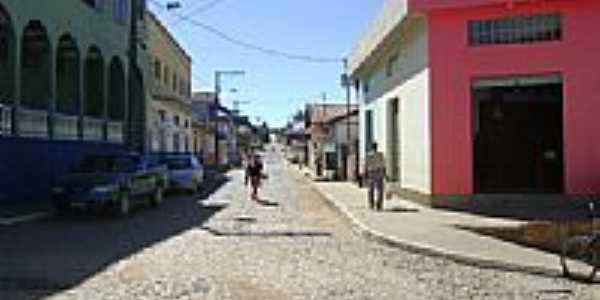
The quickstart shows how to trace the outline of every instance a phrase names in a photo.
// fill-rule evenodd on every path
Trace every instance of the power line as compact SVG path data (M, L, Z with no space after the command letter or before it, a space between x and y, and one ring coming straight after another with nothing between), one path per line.
M214 0L212 1L204 4L194 9L185 15L186 17L190 17L210 9L219 4L225 1L226 0ZM170 25L175 25L182 21L182 17L178 17L178 18L170 23Z
M181 15L179 15L180 18L195 26L211 33L231 43L247 49L256 51L273 56L276 56L288 59L304 61L316 63L340 63L344 61L338 58L318 57L307 55L291 53L270 48L265 47L235 38L217 29L212 26L192 19Z
M244 48L265 54L286 59L300 61L315 63L342 63L344 59L327 57L319 57L308 55L287 52L262 46L235 38L219 30L212 26L193 19L187 16L175 13L172 14L176 16L181 20L185 21L230 43ZM149 0L154 4L164 9L163 5L155 0Z

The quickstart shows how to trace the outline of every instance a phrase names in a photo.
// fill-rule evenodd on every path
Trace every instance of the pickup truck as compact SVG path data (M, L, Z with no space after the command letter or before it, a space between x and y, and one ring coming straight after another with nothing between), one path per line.
M109 209L119 216L125 216L129 214L133 205L139 202L146 203L148 198L151 205L156 206L162 203L164 195L168 182L168 172L167 167L143 156L136 154L119 154L115 155L93 155L85 157L82 161L71 168L68 174L60 178L54 186L51 191L56 209L60 212L69 211L75 209Z

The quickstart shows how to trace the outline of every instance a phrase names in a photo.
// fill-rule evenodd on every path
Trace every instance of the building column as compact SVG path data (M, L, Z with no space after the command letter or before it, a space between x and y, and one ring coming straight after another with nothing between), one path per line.
M50 76L49 81L50 79L50 95L48 113L48 138L53 139L55 135L54 131L55 115L57 108L57 81L56 76L57 70L56 55L58 54L53 51L49 51L51 52L49 62Z
M78 139L83 141L84 137L84 120L86 101L85 94L86 96L85 86L85 82L86 76L85 72L86 70L86 66L87 52L84 52L83 55L80 55L79 70L79 81L78 94L77 96L79 105L78 106Z
M108 60L106 65L103 65L103 68L105 68L104 75L103 96L103 118L102 141L108 141L108 128L109 116L108 118L109 105L108 101L109 97L110 89L109 89L111 82L110 83L111 77L111 60L108 56Z
M16 36L18 32L15 31L15 51L14 58L15 56L14 77L14 82L13 80L14 88L14 97L12 105L13 106L12 115L11 125L12 129L12 135L19 136L18 120L20 112L21 94L21 41L20 37Z
M124 76L123 78L124 82L123 90L124 94L123 96L124 102L120 105L124 105L123 112L122 124L123 132L122 131L123 139L123 144L126 144L130 139L130 131L129 127L130 122L129 117L129 86L130 88L129 81L129 77L128 68L124 67L122 71Z

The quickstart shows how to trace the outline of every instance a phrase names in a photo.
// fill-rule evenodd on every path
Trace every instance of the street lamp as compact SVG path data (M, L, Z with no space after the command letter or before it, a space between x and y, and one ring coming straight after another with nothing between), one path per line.
M219 70L215 72L215 130L214 134L215 136L215 165L218 166L219 164L219 118L218 114L220 106L221 81L223 76L244 76L246 71L240 70Z
M178 9L182 7L181 3L178 1L171 1L166 4L166 8L167 10L171 10Z
M348 64L348 60L344 58L343 62L344 72L342 75L341 80L342 87L346 88L346 108L347 112L346 125L347 126L346 131L347 139L345 153L345 158L344 156L346 166L345 170L346 178L350 178L350 172L348 167L349 165L349 157L352 139L351 128L351 82L349 72Z

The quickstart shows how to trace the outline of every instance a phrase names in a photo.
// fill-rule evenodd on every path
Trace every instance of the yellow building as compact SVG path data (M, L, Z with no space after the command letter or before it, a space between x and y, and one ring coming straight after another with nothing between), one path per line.
M160 21L154 13L147 11L145 19L149 51L152 63L152 73L148 81L150 85L151 100L148 110L148 138L150 150L156 152L192 152L192 119L191 96L191 58Z

